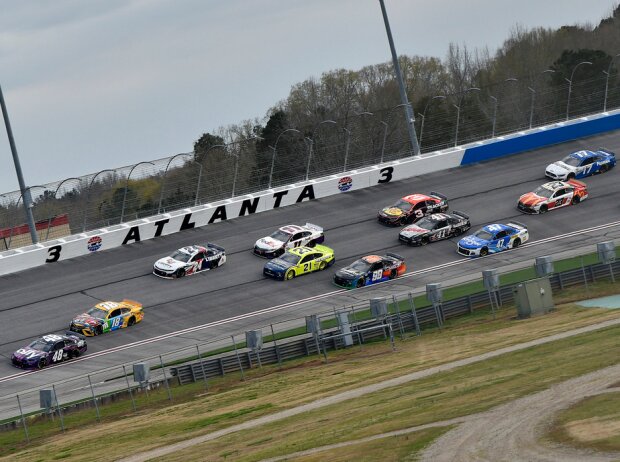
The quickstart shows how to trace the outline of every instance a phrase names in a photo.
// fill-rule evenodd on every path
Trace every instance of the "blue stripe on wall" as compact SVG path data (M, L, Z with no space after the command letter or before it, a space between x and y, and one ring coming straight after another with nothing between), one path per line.
M461 165L470 164L525 151L572 140L618 129L620 128L620 114L616 114L608 116L573 124L567 126L559 127L509 139L467 149L463 157Z

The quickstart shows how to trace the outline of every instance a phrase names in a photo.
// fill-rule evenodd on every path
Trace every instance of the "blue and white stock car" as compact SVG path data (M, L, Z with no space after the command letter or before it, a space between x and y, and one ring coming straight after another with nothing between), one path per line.
M545 176L554 180L566 181L572 179L579 179L599 173L603 173L616 166L616 160L614 152L603 149L596 151L585 150L574 152L570 154L560 161L554 162L546 167Z
M501 251L518 247L529 239L528 231L525 225L521 223L513 221L506 224L493 224L485 226L472 235L468 235L459 241L457 247L457 252L462 255L472 257L485 256L492 253L496 253Z

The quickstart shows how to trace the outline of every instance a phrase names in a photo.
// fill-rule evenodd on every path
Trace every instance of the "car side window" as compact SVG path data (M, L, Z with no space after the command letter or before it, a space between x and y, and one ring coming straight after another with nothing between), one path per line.
M586 166L592 164L594 160L594 158L587 158L582 162L582 166Z
M121 308L121 314L128 314L131 310L129 308L123 307L125 308Z
M120 315L121 313L121 309L119 308L112 310L109 315L108 318L112 318Z
M370 269L372 271L380 270L383 269L383 263L381 262L377 262L373 264L372 265Z
M65 345L65 343L64 341L60 341L54 344L53 351L57 351L63 349Z
M311 261L315 258L315 254L307 254L309 255L305 255L301 260L300 263L305 263Z
M425 207L426 205L427 204L423 201L421 201L414 206L413 210L419 210Z
M302 235L302 234L300 231L299 233L295 233L291 238L292 241L295 241L301 239Z
M309 231L305 231L301 233L302 235L302 237L308 237L313 233Z
M436 229L438 229L446 227L448 224L446 220L441 220L443 221L439 221L436 226Z
M202 252L198 252L194 257L192 257L191 261L194 262L198 261L204 257Z
M501 230L503 231L499 231L495 236L495 239L500 239L506 236L507 236L508 233L504 230Z

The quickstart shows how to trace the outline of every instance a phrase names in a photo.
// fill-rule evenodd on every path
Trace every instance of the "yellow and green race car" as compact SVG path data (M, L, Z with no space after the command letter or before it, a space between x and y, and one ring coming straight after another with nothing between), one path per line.
M335 261L334 251L330 248L322 245L316 245L313 247L298 247L286 250L286 252L279 257L269 261L264 265L263 274L266 276L278 279L289 280L301 275L315 271L320 271L332 265Z
M111 331L131 326L143 320L144 314L142 304L134 301L125 299L120 302L105 301L97 304L87 312L79 315L74 318L70 325L70 330L86 336L93 336L102 334Z

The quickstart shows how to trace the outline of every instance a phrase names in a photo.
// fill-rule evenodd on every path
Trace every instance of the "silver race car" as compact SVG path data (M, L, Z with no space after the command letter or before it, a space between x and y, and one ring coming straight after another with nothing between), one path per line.
M194 245L181 248L176 251L169 256L160 259L154 264L153 273L157 276L164 278L178 278L209 270L223 265L226 261L226 256L225 249L217 245L208 242L206 245Z
M323 243L324 239L324 232L322 227L307 223L304 226L292 225L283 226L274 232L269 236L257 240L253 249L253 254L267 258L274 258L283 254L286 249L304 246L312 246Z

